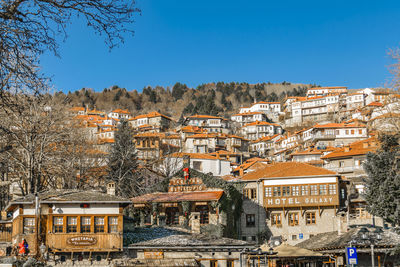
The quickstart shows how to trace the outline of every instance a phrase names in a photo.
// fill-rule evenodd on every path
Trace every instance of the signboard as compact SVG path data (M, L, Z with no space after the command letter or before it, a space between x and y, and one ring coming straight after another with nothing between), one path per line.
M299 235L299 239L303 239L303 233L300 233Z
M347 247L346 250L346 260L348 265L354 265L358 264L357 252L355 247Z
M187 179L179 178L172 178L169 183L169 192L176 192L197 191L203 191L207 189L205 185L202 180L203 179L197 178L191 178Z
M97 239L96 237L86 236L74 236L76 237L71 237L67 239L67 243L68 245L77 246L89 246L94 245L97 243Z
M311 197L275 197L265 198L265 203L266 207L283 207L294 206L292 207L299 206L325 206L338 205L337 197L331 196L318 196L314 197L310 196Z
M144 258L147 259L163 259L164 257L163 251L144 251Z

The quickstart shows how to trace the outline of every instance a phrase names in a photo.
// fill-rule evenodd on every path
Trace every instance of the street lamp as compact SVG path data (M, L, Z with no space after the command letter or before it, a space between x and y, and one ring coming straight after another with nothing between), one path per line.
M382 240L382 236L383 230L380 228L374 228L376 229L372 232L369 231L366 227L362 227L359 231L358 234L359 236L364 242L369 241L371 249L371 266L374 267L375 267L374 250L374 244Z

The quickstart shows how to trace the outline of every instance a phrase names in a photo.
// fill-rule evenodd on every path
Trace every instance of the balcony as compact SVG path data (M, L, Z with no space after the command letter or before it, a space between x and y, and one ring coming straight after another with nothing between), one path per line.
M322 140L335 139L336 137L336 135L334 134L317 134L313 135L313 140Z
M363 167L361 166L356 166L340 167L330 167L328 166L324 168L326 168L332 171L339 173L339 174L344 173L349 173L357 171L363 171Z

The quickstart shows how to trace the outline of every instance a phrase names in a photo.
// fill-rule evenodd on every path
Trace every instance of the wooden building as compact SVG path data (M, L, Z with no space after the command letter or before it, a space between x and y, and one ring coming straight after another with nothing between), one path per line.
M141 224L149 223L155 225L189 225L194 231L199 232L201 225L210 224L217 224L224 223L218 207L216 203L220 200L224 193L222 189L207 188L201 178L194 177L186 179L175 177L170 180L168 192L157 192L136 197L131 199L135 208L140 210L144 214L148 214L147 219L141 222Z
M123 247L123 208L130 204L130 200L115 196L94 191L58 190L54 190L41 193L36 197L32 194L13 201L7 206L7 211L13 213L12 226L12 239L15 245L25 238L29 245L30 253L37 253L40 244L44 244L49 252L57 253L90 252L90 254L94 252L109 252L121 251Z

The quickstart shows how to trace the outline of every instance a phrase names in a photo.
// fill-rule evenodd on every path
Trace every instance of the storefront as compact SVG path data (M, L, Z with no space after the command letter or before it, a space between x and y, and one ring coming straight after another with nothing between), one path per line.
M108 254L112 252L121 251L123 247L123 208L132 203L127 199L121 198L116 196L93 191L60 190L56 191L40 193L36 199L34 195L28 195L23 198L17 199L11 202L7 207L7 211L13 213L12 228L12 240L15 245L24 239L29 243L30 254L36 254L42 244L45 246L46 250L52 253L71 253L71 258L74 252L87 252L91 255L95 252L104 252Z
M221 189L207 188L200 178L185 178L175 178L170 179L168 192L159 192L148 194L133 198L134 208L138 209L142 215L141 218L141 225L148 223L161 226L168 225L185 225L190 227L194 230L198 232L201 225L223 223L218 205L217 205L225 192Z

